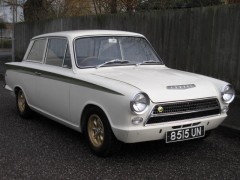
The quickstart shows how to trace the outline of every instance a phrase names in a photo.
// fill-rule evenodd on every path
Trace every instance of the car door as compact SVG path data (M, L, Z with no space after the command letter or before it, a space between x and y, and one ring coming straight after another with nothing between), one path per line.
M23 80L21 84L22 84L22 87L21 87L26 95L28 103L31 107L36 107L37 105L38 99L36 95L36 83L37 73L36 69L37 69L42 66L43 61L47 43L47 39L45 38L38 38L40 39L35 39L30 42L27 52L24 58L25 65L25 69L23 70L22 71L22 78Z
M63 38L48 38L48 44L46 53L45 64L39 69L38 76L36 79L36 94L38 98L38 108L46 114L52 117L61 121L65 121L70 122L69 103L69 87L70 85L68 81L68 77L72 75L71 62L69 50L67 39Z

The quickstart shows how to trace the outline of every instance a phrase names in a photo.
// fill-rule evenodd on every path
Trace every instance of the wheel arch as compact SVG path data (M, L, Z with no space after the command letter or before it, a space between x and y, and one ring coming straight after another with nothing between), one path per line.
M86 124L86 118L85 116L88 110L93 107L96 108L97 108L102 111L105 115L106 116L111 128L112 128L109 115L108 114L104 108L98 104L92 102L87 104L86 104L83 109L80 117L80 131L82 132L84 131L84 127Z
M29 100L28 102L28 97L25 91L21 86L17 85L13 88L13 90L15 95L17 95L17 92L20 90L22 90L24 94L25 98L28 104Z
M106 112L105 113L104 109L99 106L95 104L87 104L84 108L82 115L82 120L81 122L82 132L87 139L88 143L89 146L92 152L98 156L103 157L104 157L108 156L112 154L116 151L118 151L121 146L121 144L118 140L113 132L111 124ZM97 138L90 132L94 131L91 126L90 131L87 124L88 120L87 121L87 117L91 118L94 113L92 115L91 110L91 108L94 108L92 112L95 111L96 115L100 117L100 120L102 125L104 129L102 136L102 142L100 142L100 146L96 145L94 142ZM84 117L85 113L87 116Z
M14 89L14 94L16 95L20 89L21 90L23 91L22 88L18 87L20 86L15 86Z

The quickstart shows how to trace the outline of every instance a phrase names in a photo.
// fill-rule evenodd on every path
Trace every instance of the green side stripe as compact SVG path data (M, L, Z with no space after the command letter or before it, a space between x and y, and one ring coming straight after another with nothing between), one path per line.
M41 77L42 77L59 81L65 82L71 84L73 84L85 87L92 89L109 93L123 96L124 95L120 93L112 90L95 84L85 81L74 78L69 77L62 75L50 72L40 70L31 68L24 67L8 64L6 64L7 69L12 70L14 70L25 74L34 75L35 77L35 72L41 73Z

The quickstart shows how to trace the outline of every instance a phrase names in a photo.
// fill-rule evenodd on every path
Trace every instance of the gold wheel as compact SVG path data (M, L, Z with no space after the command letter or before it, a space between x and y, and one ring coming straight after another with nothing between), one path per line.
M90 116L88 120L88 126L87 124L88 134L89 138L91 142L94 147L98 148L102 146L104 141L104 127L101 119L98 115L94 114Z
M24 94L22 90L19 90L18 94L18 98L17 99L19 111L22 113L24 113L26 106L26 100Z

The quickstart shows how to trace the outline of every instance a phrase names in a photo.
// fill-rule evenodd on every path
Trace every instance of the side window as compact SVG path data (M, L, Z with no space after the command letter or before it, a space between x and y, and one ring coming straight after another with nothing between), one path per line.
M67 47L64 60L63 65L64 68L68 68L71 69L72 67L71 58L70 53L68 45Z
M45 47L46 43L46 39L37 39L39 40L35 40L29 54L27 58L27 60L30 60L42 62L44 54Z
M47 53L46 60L46 64L57 66L58 66L62 67L65 53L67 44L67 40L65 39L55 38L51 38L53 39L49 39L49 41Z

